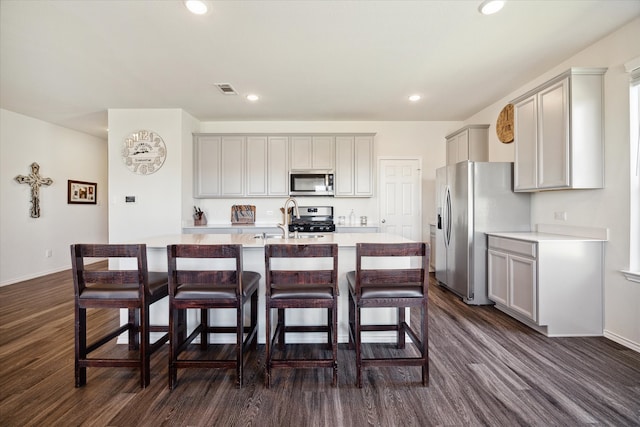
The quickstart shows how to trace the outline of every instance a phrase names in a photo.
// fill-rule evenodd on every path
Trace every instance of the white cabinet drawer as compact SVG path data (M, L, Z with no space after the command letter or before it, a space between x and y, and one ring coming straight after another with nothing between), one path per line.
M496 249L510 252L519 254L533 258L536 258L536 251L537 243L518 240L495 237L490 235L488 244L490 249Z

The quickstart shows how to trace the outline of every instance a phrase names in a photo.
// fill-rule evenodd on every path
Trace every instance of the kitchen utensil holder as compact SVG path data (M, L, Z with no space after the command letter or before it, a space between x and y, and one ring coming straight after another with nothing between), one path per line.
M194 225L196 226L200 226L207 225L207 220L206 216L203 211L203 213L200 215L195 214L194 217Z

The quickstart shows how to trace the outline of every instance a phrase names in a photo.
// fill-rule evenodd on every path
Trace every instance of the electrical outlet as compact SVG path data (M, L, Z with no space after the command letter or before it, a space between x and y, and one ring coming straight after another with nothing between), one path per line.
M273 216L273 211L271 210L267 210L266 213L267 216Z
M52 257L52 250L50 249L46 249L45 253L45 257L49 258Z
M554 212L554 216L555 220L564 221L568 220L567 219L567 213L565 212Z

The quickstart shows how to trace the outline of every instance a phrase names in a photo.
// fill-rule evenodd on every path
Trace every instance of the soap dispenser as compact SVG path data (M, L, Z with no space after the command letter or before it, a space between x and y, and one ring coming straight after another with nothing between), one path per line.
M349 215L349 219L350 225L355 225L356 221L356 216L354 210L352 209Z

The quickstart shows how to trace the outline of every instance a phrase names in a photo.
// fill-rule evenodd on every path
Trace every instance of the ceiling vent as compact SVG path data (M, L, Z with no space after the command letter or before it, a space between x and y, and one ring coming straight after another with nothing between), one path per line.
M226 95L236 95L238 94L235 90L230 84L226 83L215 83L215 84L222 93Z

